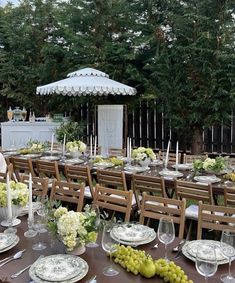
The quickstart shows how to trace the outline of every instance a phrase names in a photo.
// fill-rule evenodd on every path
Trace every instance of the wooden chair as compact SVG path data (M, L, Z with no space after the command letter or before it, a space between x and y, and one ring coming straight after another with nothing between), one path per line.
M85 198L92 199L94 199L94 191L91 174L90 169L88 166L84 166L68 165L66 163L65 168L65 176L68 182L73 182L82 183L82 181L85 185Z
M168 166L171 165L177 164L176 163L176 153L169 153L168 158ZM166 152L159 151L159 156L161 161L162 160L164 161L166 156ZM181 153L178 153L178 162L181 163Z
M184 153L183 158L183 163L193 163L193 161L197 159L201 159L203 155L196 155L188 154Z
M36 177L32 177L32 194L35 196L46 196L48 192L48 178L42 178L38 177L34 176ZM29 183L29 176L22 176L21 181L22 182L28 185Z
M202 201L203 203L214 204L213 200L212 189L212 185L210 184L201 184L190 182L180 180L176 180L175 183L175 194L177 199L181 199L185 198L187 200L192 200L197 202L198 203L198 201ZM198 204L191 204L186 209L186 213L185 211L186 218L191 218L189 219L197 220L198 218Z
M36 162L36 166L37 172L40 178L41 177L48 177L49 179L49 183L51 183L53 179L57 179L55 180L59 181L61 180L59 170L57 161L51 161L37 160Z
M119 148L108 148L108 154L110 157L125 156L126 156L126 149L124 148L125 149Z
M185 199L179 200L172 199L155 196L150 195L145 192L143 192L143 198L141 204L141 209L139 222L144 225L145 218L155 219L160 220L163 216L173 220L174 223L179 224L179 232L178 236L179 238L183 238L184 234L185 216L186 200Z
M125 174L124 171L105 170L98 169L97 172L97 180L98 184L105 187L114 188L121 190L127 191L127 187Z
M8 166L7 164L7 169L6 173L1 173L0 171L0 183L6 183L7 175L8 173L9 175L9 179L11 180L13 176L13 166L11 162Z
M124 221L127 222L130 220L131 211L133 194L132 190L128 191L125 191L114 189L104 187L97 184L95 190L95 194L94 203L99 207L105 209L110 210L114 212L119 212L124 213L125 216Z
M160 177L142 175L138 174L133 174L132 179L132 183L134 194L135 196L138 209L139 211L141 208L141 203L143 191L151 195L155 195L163 197L166 197L165 184L164 178Z
M225 206L235 207L235 188L228 187L224 187L224 200Z
M199 213L197 231L197 239L201 239L202 233L202 229L206 229L213 230L217 231L230 230L235 232L235 217L231 217L231 215L235 215L235 208L233 207L229 207L214 205L203 204L202 201L199 201Z
M58 181L54 180L53 182L50 196L50 200L58 200L64 203L64 202L70 204L70 203L75 204L77 205L76 210L77 211L81 211L83 206L84 196L84 185L82 184L75 183L71 183L64 181Z
M32 159L30 158L23 158L17 157L13 157L12 156L11 161L13 165L13 168L14 174L16 178L17 181L20 181L23 175L28 175L30 172L32 176L36 176L33 166Z

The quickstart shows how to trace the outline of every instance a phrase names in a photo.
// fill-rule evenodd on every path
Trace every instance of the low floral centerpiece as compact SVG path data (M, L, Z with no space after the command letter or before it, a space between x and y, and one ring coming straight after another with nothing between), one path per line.
M228 165L229 161L229 157L226 156L226 157L219 156L215 158L211 158L207 157L203 159L198 159L194 160L193 164L193 168L195 172L203 172L215 173L219 173L225 169Z
M54 232L63 243L66 247L66 251L69 252L73 251L77 247L83 246L87 243L91 242L95 242L97 237L97 233L94 229L96 219L96 215L94 211L90 209L90 207L86 205L85 207L85 211L83 212L68 211L68 209L62 206L59 207L53 211L53 214L49 221L48 225L50 230Z
M11 197L12 209L13 223L16 218L21 212L23 207L25 207L28 202L29 192L26 184L19 182L17 183L13 181L10 181L10 193ZM2 218L6 220L8 219L7 200L7 187L6 183L0 183L0 214Z
M150 164L150 162L156 159L156 155L151 148L139 147L137 149L133 149L132 152L132 157L135 161L144 166L146 165L146 166Z
M67 150L73 155L79 154L80 153L84 153L86 150L86 144L79 140L75 140L77 141L73 141L67 142L66 147Z
M29 141L26 148L19 149L19 153L22 154L40 153L45 149L45 144L39 141Z

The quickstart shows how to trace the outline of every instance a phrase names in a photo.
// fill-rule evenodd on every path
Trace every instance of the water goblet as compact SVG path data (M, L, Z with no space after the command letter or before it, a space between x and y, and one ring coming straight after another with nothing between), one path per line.
M43 218L43 217L37 214L36 214L34 218L33 227L37 232L40 238L40 234L43 233L44 233L45 225ZM32 246L33 251L34 250L43 250L47 247L45 243L40 241L36 243Z
M228 274L222 274L220 278L222 282L227 283L234 283L235 281L235 276L234 278L231 272L231 264L232 260L235 256L235 232L233 232L229 230L225 230L222 232L221 239L221 250L225 257L226 256L229 260L229 270ZM223 245L226 244L228 245Z
M173 242L175 238L175 230L173 220L169 218L163 217L162 217L159 222L157 233L159 241L163 243L165 246L165 260L169 261L167 257L167 245Z
M215 247L211 245L209 245L204 249L203 250L200 246L198 249L196 255L196 261L195 263L198 273L205 277L205 283L209 282L208 281L208 277L210 277L214 275L216 273L217 269L217 261L216 256Z
M102 247L105 252L109 253L110 257L110 265L104 268L103 270L103 274L107 276L114 276L120 273L119 272L119 271L115 269L112 265L112 253L116 251L117 250L118 242L113 239L110 234L113 227L114 227L114 223L110 222L108 222L104 225L103 229L102 238Z
M100 213L99 206L95 204L91 204L91 211L95 213L95 216L94 217L91 225L93 226L92 229L92 230L98 234L100 226ZM86 245L87 247L94 248L99 246L100 245L96 242L97 238L96 236L96 239L94 241L87 244Z

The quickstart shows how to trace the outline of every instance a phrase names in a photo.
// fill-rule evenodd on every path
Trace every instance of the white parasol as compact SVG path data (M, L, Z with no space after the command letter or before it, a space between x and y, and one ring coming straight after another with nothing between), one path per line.
M42 95L46 95L54 93L59 94L71 96L94 95L106 95L110 94L115 95L136 95L136 89L123 84L113 80L109 79L109 77L106 73L90 68L85 68L68 74L66 79L61 80L42 86L37 87L36 93Z

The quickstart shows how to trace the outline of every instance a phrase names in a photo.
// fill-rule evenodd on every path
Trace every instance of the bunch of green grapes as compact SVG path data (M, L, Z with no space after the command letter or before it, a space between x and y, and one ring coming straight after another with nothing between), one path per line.
M225 176L224 174L224 178L232 181L235 182L235 173L233 172L229 173L228 172Z
M155 270L156 274L163 278L164 282L177 283L193 283L193 281L188 279L188 277L185 273L181 268L182 267L178 266L173 262L169 262L164 259L159 259L154 261L155 265Z
M143 261L148 257L150 257L150 255L146 255L145 251L133 249L133 248L129 246L119 245L117 251L112 254L115 259L114 258L114 262L119 264L129 272L131 272L136 275L139 273L139 268Z

